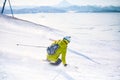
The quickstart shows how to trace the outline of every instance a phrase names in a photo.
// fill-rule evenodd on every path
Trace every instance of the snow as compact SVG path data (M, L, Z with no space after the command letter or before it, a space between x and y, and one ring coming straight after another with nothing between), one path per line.
M120 37L119 39L120 33L120 22L119 24L120 17L119 19L120 14L119 13L113 14L105 13L107 14L94 13L96 14L90 13L92 14L88 13L87 14L83 13L79 14L75 13L69 14L71 13L59 14L47 14L41 13L43 14L22 14L14 15L19 18L13 18L9 16L1 15L0 16L0 70L0 80L54 80L119 80L120 78L120 62L119 64L120 58ZM43 46L47 47L51 42L49 38L55 39L59 39L64 38L62 37L67 35L71 35L72 36L72 40L70 44L68 46L67 57L67 61L68 65L69 66L65 67L61 64L60 66L51 66L46 62L42 60L46 58L46 48L42 48L23 46L18 46L15 44L23 44L28 45ZM62 21L64 17L65 21Z

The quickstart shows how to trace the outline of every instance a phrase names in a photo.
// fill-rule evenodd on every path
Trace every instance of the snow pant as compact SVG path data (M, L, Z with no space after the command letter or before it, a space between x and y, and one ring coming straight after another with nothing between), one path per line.
M58 59L56 62L52 63L49 64L54 65L56 66L60 64L62 62L61 59L58 58Z

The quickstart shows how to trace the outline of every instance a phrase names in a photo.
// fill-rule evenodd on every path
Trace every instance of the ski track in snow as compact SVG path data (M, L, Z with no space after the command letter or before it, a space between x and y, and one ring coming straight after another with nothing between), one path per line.
M44 48L39 48L16 46L16 43L30 44L37 45L41 45L48 46L51 42L47 39L54 37L55 39L60 38L68 34L68 33L63 32L46 26L33 23L23 20L6 16L4 16L0 15L0 21L3 23L0 23L0 45L1 43L0 50L0 80L49 80L99 80L119 80L120 78L120 70L119 59L120 61L119 52L119 48L118 48L114 45L114 47L112 47L113 44L107 43L104 41L100 41L94 40L86 41L76 37L77 36L72 36L73 38L73 44L71 41L67 54L68 52L67 58L68 64L69 62L68 67L64 67L62 64L59 66L52 66L42 60L46 58L46 49ZM85 51L84 48L86 48L86 47L90 48ZM84 47L80 46L84 44ZM95 49L97 51L91 51ZM79 46L81 50L78 48ZM101 52L106 51L103 53ZM90 44L88 45L85 44Z

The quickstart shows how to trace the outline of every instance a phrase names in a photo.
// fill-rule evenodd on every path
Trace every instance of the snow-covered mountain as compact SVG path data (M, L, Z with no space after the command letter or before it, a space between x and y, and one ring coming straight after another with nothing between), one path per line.
M120 7L118 6L119 7L111 6L106 7L94 6L76 6L62 7L47 6L42 6L38 7L40 6L36 7L18 7L18 8L14 6L13 9L14 14L19 14L34 13L67 13L71 11L75 13L88 12L94 13L95 12L120 12ZM10 14L11 12L9 8L6 8L4 12L4 14Z
M12 6L13 10L14 13L17 14L21 14L26 13L24 14L29 13L65 13L72 12L76 13L87 12L120 12L120 6L111 6L113 5L109 6L106 6L102 7L104 6L91 5L87 5L83 6L79 5L74 5L70 3L66 0L62 0L61 2L53 6ZM7 6L6 5L4 13L7 14L11 13L10 8L11 7ZM0 12L2 9L2 7L0 7Z
M55 7L63 8L72 6L73 5L66 0L62 0L61 2L54 6Z

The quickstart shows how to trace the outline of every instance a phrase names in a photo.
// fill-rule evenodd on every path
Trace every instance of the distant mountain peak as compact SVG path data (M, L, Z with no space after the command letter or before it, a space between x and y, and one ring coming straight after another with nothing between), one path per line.
M72 5L71 3L70 3L66 0L62 0L61 2L56 5L56 7L68 7Z

